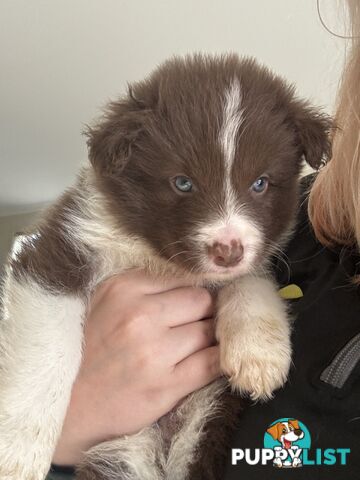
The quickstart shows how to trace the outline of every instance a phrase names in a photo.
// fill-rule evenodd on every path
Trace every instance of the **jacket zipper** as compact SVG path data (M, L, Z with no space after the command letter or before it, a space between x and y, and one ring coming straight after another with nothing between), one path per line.
M357 364L360 360L360 332L348 342L338 353L330 364L323 371L320 376L320 378L323 382L327 383L336 388L342 388Z

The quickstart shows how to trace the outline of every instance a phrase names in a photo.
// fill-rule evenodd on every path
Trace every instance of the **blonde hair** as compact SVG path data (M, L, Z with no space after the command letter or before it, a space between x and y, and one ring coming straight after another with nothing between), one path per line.
M330 162L319 171L311 190L309 200L309 217L316 235L320 242L328 246L337 245L355 245L360 246L360 4L359 0L348 0L348 5L351 30L351 47L343 73L337 97L337 104L335 116L335 122L338 128L334 130L333 137L332 157Z

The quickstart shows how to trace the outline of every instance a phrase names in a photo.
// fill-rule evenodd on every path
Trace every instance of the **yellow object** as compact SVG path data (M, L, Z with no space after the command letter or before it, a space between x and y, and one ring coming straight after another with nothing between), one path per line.
M295 299L303 297L303 293L300 287L295 284L291 284L281 288L278 292L281 297L285 299Z

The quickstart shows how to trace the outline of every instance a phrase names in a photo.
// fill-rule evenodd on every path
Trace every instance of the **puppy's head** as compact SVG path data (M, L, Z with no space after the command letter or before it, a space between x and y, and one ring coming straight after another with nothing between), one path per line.
M177 58L164 63L147 80L132 85L126 97L110 105L102 121L89 131L89 154L102 191L106 194L114 214L129 233L142 238L161 256L195 274L211 279L219 279L247 273L263 262L289 227L297 205L298 177L303 157L315 169L329 156L329 119L315 111L306 103L295 98L293 88L251 59L241 59L235 55L215 57L197 55L186 59Z

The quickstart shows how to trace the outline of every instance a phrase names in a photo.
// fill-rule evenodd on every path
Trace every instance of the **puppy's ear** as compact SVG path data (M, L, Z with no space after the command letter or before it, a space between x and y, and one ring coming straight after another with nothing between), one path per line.
M142 121L144 108L140 104L132 95L130 90L127 98L119 101L110 103L106 109L102 119L98 124L92 127L88 127L84 133L88 138L87 142L90 161L96 172L104 176L116 176L121 174L131 155L132 148L141 130Z
M267 429L267 433L269 433L272 437L273 439L277 440L278 438L278 433L279 427L278 429L279 423L277 423Z
M295 102L292 118L292 121L295 126L296 136L296 141L298 145L300 155L303 155L308 164L313 168L317 170L331 158L331 148L330 133L333 127L333 123L331 118L325 114L321 113L304 102Z

